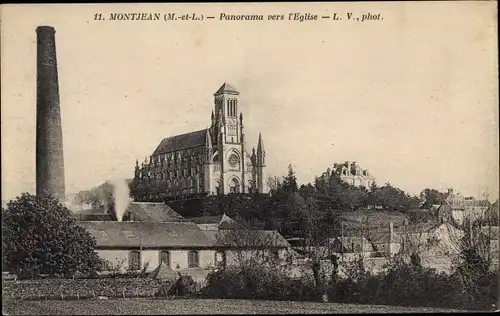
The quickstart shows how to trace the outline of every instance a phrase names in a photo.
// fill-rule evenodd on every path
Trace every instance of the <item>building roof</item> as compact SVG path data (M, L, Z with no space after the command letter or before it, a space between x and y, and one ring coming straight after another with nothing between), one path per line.
M140 202L130 202L127 208L123 218L124 221L129 220L133 221L146 222L180 222L187 221L181 215L174 211L174 210L164 203Z
M186 247L193 248L212 247L215 243L214 237L206 235L199 229L195 223L189 222L140 222L88 221L86 222L79 222L96 240L98 247L143 247L147 248L168 247Z
M435 222L415 223L411 223L405 226L403 225L396 228L394 229L399 233L405 233L403 232L411 233L415 233L428 232L432 230L436 229L442 224L436 221Z
M360 224L364 224L366 223L371 226L388 226L391 220L396 226L402 225L406 221L408 224L409 220L409 216L400 212L392 212L377 210L362 209L357 211L349 212L344 212L338 216L342 219L340 220L345 220L354 224L358 223Z
M368 235L368 239L370 242L375 244L380 243L388 243L390 240L390 232L388 231L386 232L377 232L369 233ZM393 242L397 243L401 242L401 238L399 234L393 233Z
M250 230L247 229L243 230L230 230L208 231L203 231L210 238L215 238L217 246L234 247L246 247L250 248L255 247L267 247L271 248L275 247L280 248L287 248L291 246L280 233L274 230Z
M208 216L192 217L186 219L197 224L219 224L224 214L221 214L212 216Z
M206 129L203 130L187 133L166 138L164 138L154 152L153 155L157 155L181 150L185 149L199 146L203 146L205 143Z
M179 273L173 270L167 265L163 262L161 262L161 263L149 276L150 278L168 280L172 281L176 281L179 277Z
M234 87L227 83L224 83L217 91L214 95L214 96L222 94L234 94L238 95L239 93Z
M218 229L223 230L240 229L244 229L245 227L234 220L228 216L224 213L225 214L221 214L213 216L205 216L188 218L187 220L194 222L199 225L215 225Z

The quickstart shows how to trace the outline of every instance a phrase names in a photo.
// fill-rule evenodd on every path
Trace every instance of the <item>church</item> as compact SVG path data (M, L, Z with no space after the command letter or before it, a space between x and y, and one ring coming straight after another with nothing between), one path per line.
M228 83L224 83L214 94L214 108L211 115L211 123L210 128L165 138L159 144L150 157L140 164L136 161L135 172L132 189L132 194L136 201L146 201L168 199L180 199L192 196L198 196L235 193L267 193L265 182L266 153L261 133L259 135L257 149L253 148L249 151L246 143L244 129L244 121L239 100L239 92Z

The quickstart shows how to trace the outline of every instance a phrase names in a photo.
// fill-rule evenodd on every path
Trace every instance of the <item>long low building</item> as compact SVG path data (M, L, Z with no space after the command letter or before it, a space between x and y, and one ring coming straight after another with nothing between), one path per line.
M102 259L106 270L116 269L123 271L130 270L134 271L143 270L150 272L163 263L175 271L191 275L198 281L203 281L210 268L218 264L237 264L242 260L254 259L258 256L268 262L274 261L262 258L262 256L271 259L285 259L291 251L290 244L276 231L254 230L245 229L226 215L220 216L235 224L227 229L223 226L208 230L196 223L199 219L186 219L164 204L158 203L131 203L127 209L125 221L79 221L80 225L86 229L96 240L98 254Z

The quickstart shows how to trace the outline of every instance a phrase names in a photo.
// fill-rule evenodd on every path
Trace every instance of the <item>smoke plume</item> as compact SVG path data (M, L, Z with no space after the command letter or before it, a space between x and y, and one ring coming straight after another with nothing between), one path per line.
M118 221L121 222L124 214L128 206L129 202L129 188L127 182L123 178L118 178L110 181L113 187L113 191L115 211L116 215Z

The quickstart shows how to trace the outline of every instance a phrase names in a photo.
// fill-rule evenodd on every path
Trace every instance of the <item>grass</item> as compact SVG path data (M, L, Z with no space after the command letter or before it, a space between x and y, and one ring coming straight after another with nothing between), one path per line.
M272 301L252 300L206 299L114 299L111 300L50 301L24 301L2 300L3 310L3 315L123 315L127 314L144 315L173 314L321 314L344 313L413 313L464 312L466 311L419 307L408 307L373 305L362 305L312 302Z

